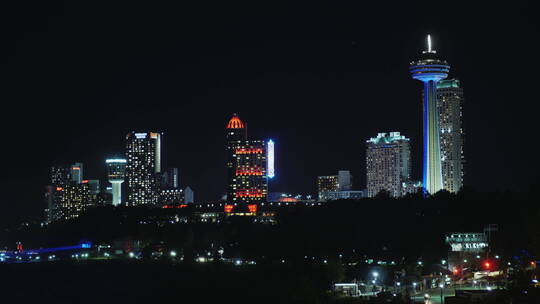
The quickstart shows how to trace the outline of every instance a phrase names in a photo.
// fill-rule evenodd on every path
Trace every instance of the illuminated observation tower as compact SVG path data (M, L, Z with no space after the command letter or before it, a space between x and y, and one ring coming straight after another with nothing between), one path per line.
M113 159L107 159L106 161L108 178L110 183L112 184L112 206L119 206L122 200L121 197L121 185L124 181L125 177L126 166L127 160L120 158Z
M440 152L439 132L439 128L437 104L437 82L447 77L450 67L446 61L437 59L436 51L431 49L431 38L429 34L427 37L427 50L423 52L422 59L410 63L410 71L412 78L422 81L424 86L423 96L423 187L427 193L433 194L444 188L443 187Z

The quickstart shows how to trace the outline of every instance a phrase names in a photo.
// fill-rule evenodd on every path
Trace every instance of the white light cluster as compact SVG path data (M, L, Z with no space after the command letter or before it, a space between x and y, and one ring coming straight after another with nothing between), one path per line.
M269 140L267 144L267 174L268 178L272 178L275 176L274 165L274 142L271 140Z

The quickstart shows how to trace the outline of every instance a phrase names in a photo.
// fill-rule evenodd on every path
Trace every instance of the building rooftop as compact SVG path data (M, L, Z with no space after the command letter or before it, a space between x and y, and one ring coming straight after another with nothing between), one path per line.
M400 132L392 132L388 133L378 133L377 137L375 138L371 138L365 142L369 143L373 143L375 144L384 143L386 144L394 142L394 141L403 140L409 141L409 139L402 135L400 135Z
M231 119L229 121L227 125L227 129L241 129L245 128L245 126L244 124L237 115L236 112Z

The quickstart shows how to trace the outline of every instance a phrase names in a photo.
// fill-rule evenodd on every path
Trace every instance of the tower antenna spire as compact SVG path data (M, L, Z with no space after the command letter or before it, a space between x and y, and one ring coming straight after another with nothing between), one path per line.
M427 36L426 42L427 40L427 50L422 53L431 53L435 54L436 52L436 51L432 49L432 45L431 36L429 33Z

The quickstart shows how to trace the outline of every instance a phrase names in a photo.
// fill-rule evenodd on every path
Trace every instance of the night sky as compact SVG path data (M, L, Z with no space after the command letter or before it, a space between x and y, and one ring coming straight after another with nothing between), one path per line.
M3 27L4 75L2 118L4 164L1 176L0 220L41 216L45 205L43 195L50 165L58 163L84 162L86 179L100 178L105 182L104 158L124 152L126 133L130 131L163 131L162 166L180 168L180 186L192 186L197 201L218 199L226 190L224 138L226 122L235 111L247 125L250 139L271 138L276 142L277 176L270 184L270 192L315 193L315 176L334 174L343 169L352 170L355 189L365 189L365 140L380 132L399 131L412 140L413 178L421 179L421 83L410 78L407 66L425 49L425 34L432 34L435 49L451 66L451 77L461 79L466 98L464 111L467 184L481 191L528 190L537 180L532 160L539 156L531 147L537 116L531 105L538 99L535 70L527 68L528 61L536 60L530 41L536 39L531 6L498 6L494 2L482 7L461 6L452 1L434 1L428 6L407 1L397 6L389 2L368 6L361 1L291 1L287 3L251 1L246 3L224 1L168 4L120 2L69 1L53 4L43 1L19 3L5 9L7 25Z

